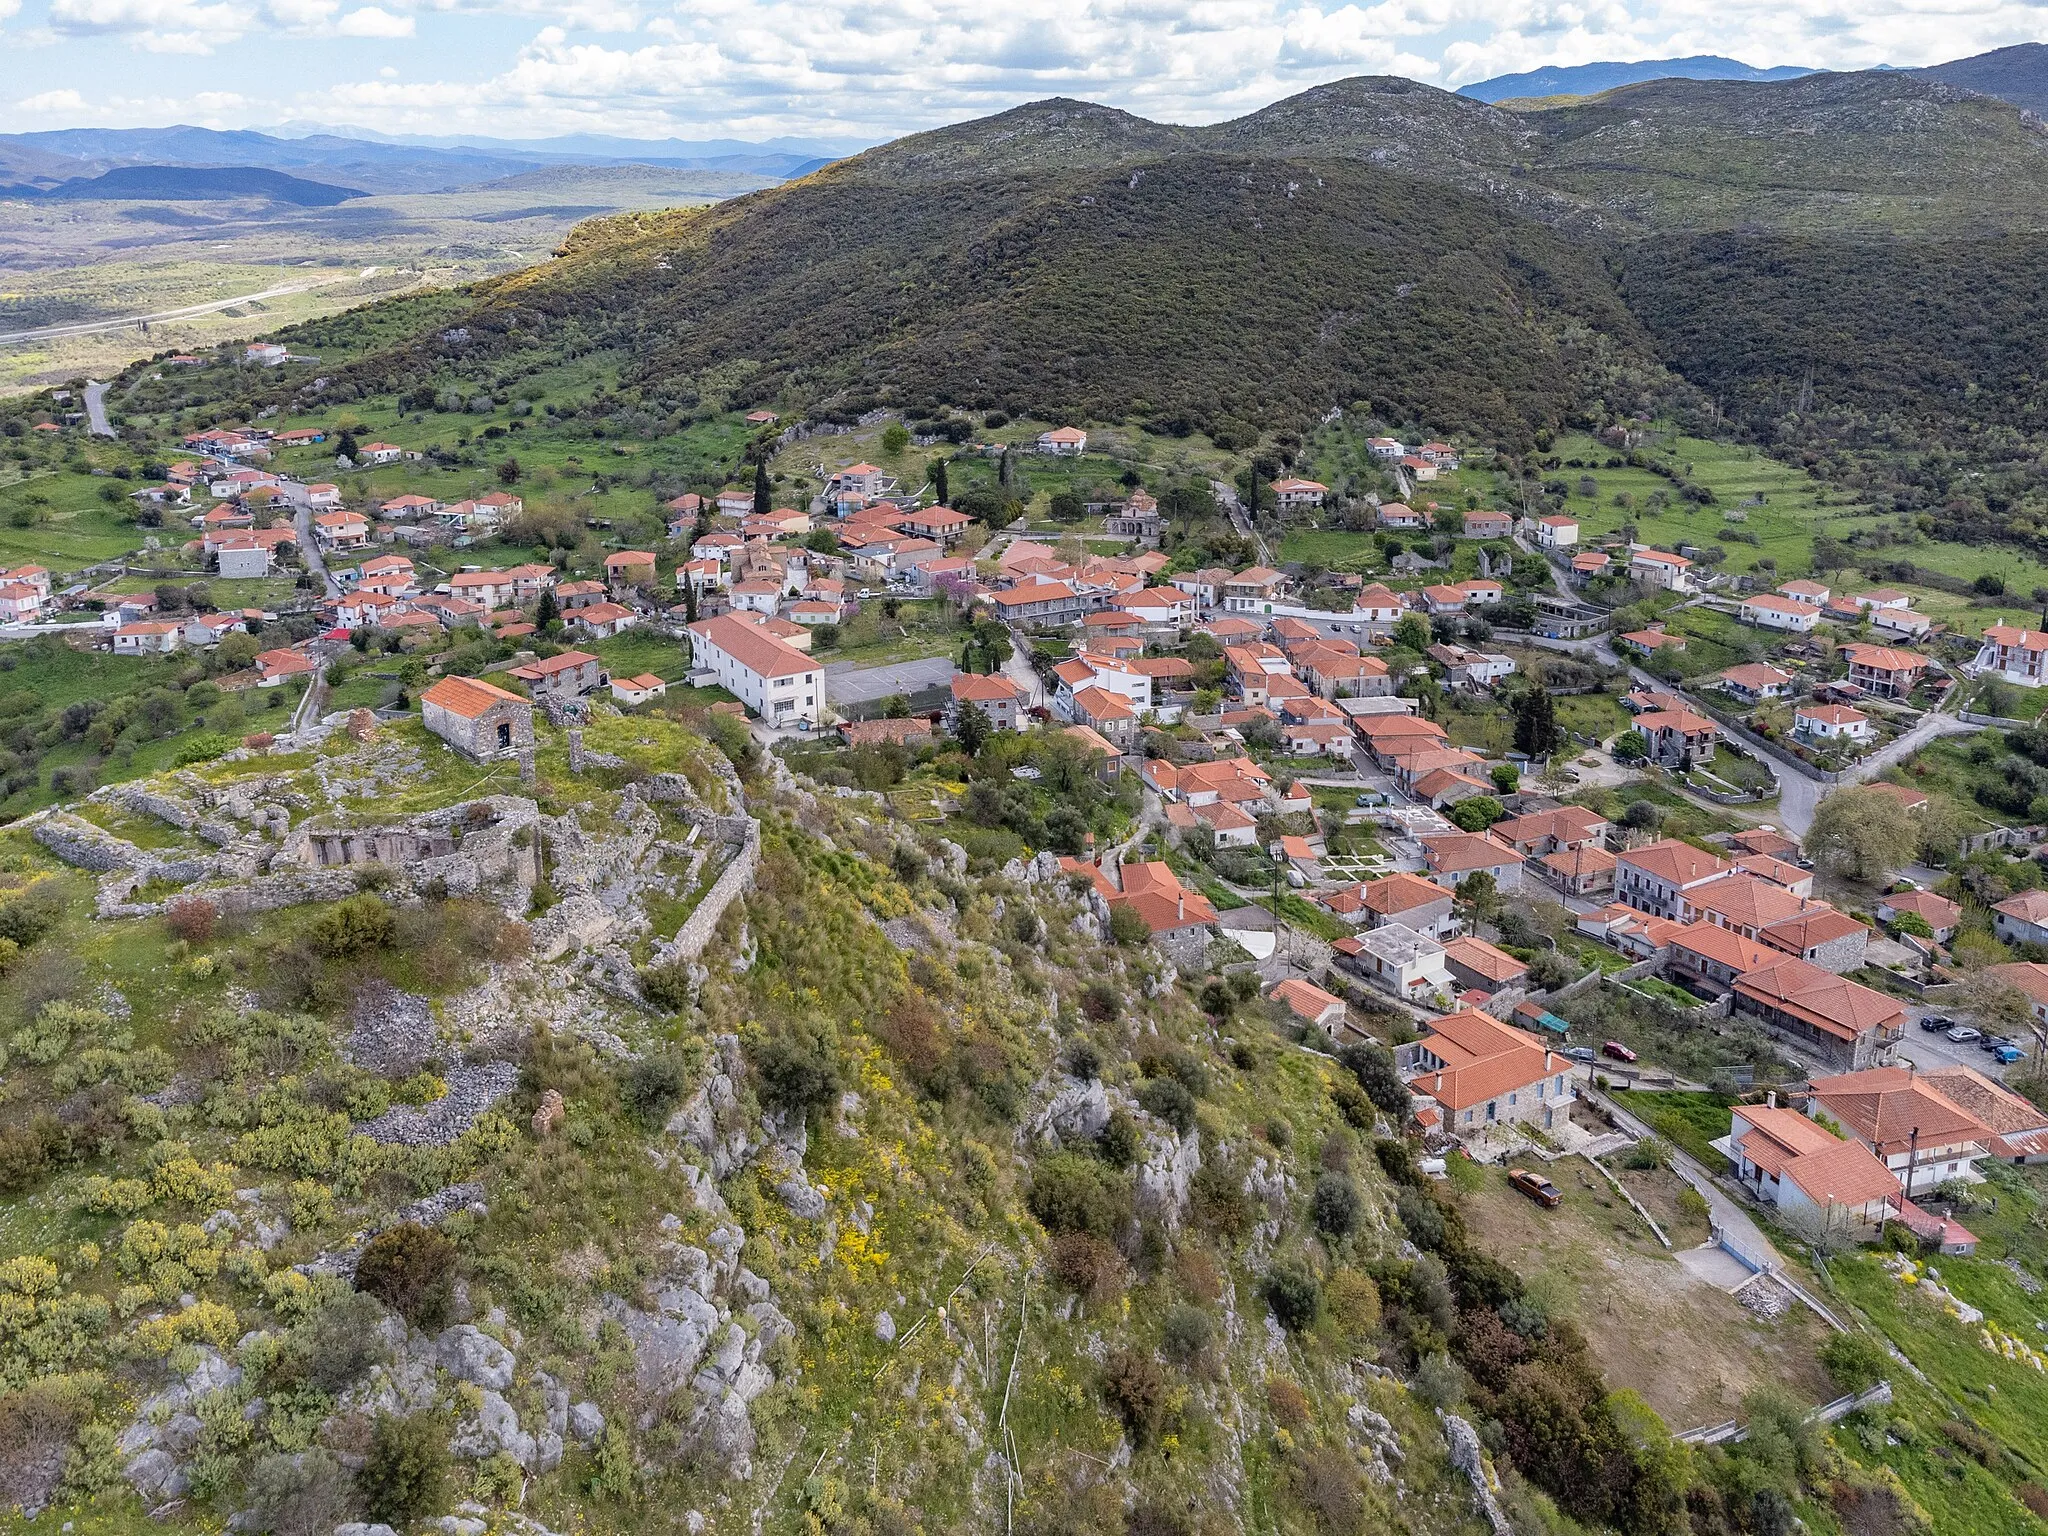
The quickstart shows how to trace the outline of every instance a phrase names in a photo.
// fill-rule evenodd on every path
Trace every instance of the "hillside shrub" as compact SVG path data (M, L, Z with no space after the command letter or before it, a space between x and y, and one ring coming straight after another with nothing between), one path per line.
M1064 1151L1042 1159L1034 1169L1026 1205L1049 1233L1083 1232L1102 1240L1112 1239L1131 1218L1131 1193L1127 1181L1100 1160Z
M759 1080L758 1096L765 1107L802 1117L836 1099L840 1090L836 1032L829 1022L808 1015L758 1035L752 1047L752 1064Z
M1147 1356L1131 1349L1119 1349L1111 1354L1104 1367L1101 1390L1123 1424L1127 1436L1135 1447L1142 1448L1150 1443L1159 1429L1166 1406L1168 1383L1157 1363Z
M359 1258L355 1279L356 1289L376 1298L418 1328L431 1332L444 1325L451 1302L457 1255L454 1244L441 1233L409 1221L389 1228L371 1239Z
M407 1417L384 1415L376 1419L366 1457L355 1481L367 1519L401 1528L444 1504L451 1466L446 1429L436 1416L424 1413Z
M369 894L359 894L337 903L318 918L308 931L308 940L316 952L330 959L351 958L392 945L398 927L392 909L381 899Z
M643 1057L630 1066L621 1085L621 1100L628 1114L643 1127L652 1130L663 1124L682 1096L685 1083L682 1067L671 1055L656 1052Z
M1287 1332L1301 1333L1313 1326L1320 1314L1322 1303L1321 1286L1313 1273L1297 1261L1287 1261L1275 1265L1265 1280L1264 1296L1276 1319Z
M276 1452L261 1458L250 1471L247 1482L247 1505L253 1520L250 1528L280 1536L328 1536L346 1518L354 1495L349 1473L334 1455L317 1445L295 1456Z
M1311 1218L1317 1230L1329 1238L1340 1239L1347 1237L1356 1229L1363 1211L1363 1199L1356 1184L1347 1176L1339 1172L1325 1171L1318 1176L1310 1201Z

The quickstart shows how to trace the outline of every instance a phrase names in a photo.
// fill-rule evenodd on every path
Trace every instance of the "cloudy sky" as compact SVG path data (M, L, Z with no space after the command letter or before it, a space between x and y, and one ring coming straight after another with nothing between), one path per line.
M1366 5L1321 0L881 0L0 0L0 130L191 123L215 127L360 126L396 134L468 134L518 138L589 131L642 137L806 137L848 147L1054 95L1085 96L1163 120L1197 123L1236 115L1314 84L1356 73L1394 73L1449 87L1544 65L1721 53L1755 64L1841 68L1924 64L2048 36L2048 10L2007 0L1384 0Z

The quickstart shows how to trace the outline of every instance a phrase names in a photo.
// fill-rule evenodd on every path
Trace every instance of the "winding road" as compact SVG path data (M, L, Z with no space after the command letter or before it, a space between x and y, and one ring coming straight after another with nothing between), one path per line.
M359 280L374 275L376 268L365 268L356 274L343 273L320 279L282 285L261 291L158 312L55 325L0 334L0 344L24 343L98 334L152 323L192 318L218 312L242 304L299 293L338 282Z

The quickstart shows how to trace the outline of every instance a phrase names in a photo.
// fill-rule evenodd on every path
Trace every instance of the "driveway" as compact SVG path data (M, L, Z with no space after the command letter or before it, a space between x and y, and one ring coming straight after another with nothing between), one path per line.
M1713 1223L1731 1243L1756 1262L1782 1264L1782 1257L1737 1199L1722 1187L1715 1176L1690 1155L1667 1142L1673 1168L1708 1201ZM1582 1081L1579 1093L1613 1112L1618 1125L1641 1138L1658 1134L1626 1110L1625 1095L1597 1095Z
M303 488L288 487L288 497L296 488L301 494L294 498L294 518L295 534L302 557L309 571L322 581L325 594L331 597L340 596L340 586L333 576L327 572L319 546L311 525L311 514L303 495Z
M893 694L911 695L924 690L947 685L957 669L949 656L938 656L863 668L856 662L828 663L825 668L827 698L834 704L864 703L886 698Z
M89 380L84 390L84 404L87 412L90 434L112 438L116 435L111 426L105 410L104 402L109 383Z

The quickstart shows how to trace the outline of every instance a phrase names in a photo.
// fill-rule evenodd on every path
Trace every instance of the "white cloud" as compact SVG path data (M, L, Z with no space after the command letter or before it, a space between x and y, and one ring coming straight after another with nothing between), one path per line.
M70 89L53 89L21 100L16 105L23 113L60 115L70 119L82 113L88 106L81 92Z
M392 39L413 37L415 30L414 17L394 15L377 6L367 6L352 12L341 18L334 30L341 37Z
M373 108L385 130L533 135L564 132L753 137L787 134L875 140L1056 94L1085 97L1172 122L1215 122L1348 73L1394 73L1448 87L1537 66L1716 52L1759 64L1796 63L1838 68L1922 64L2048 34L2039 0L1018 0L999 8L980 0L377 0L48 0L51 34L81 53L117 36L150 50L203 50L266 34L392 40L415 36L417 16L430 18L438 79L397 87L392 76L337 82L338 61L292 57L272 103L250 105L251 122L286 115L346 125ZM513 28L534 27L522 47Z

